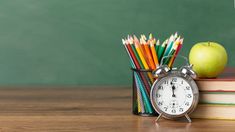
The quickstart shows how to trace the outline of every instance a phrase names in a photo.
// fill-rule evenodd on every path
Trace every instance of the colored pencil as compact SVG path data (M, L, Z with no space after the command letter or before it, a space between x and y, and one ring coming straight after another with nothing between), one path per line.
M174 45L173 49L171 51L168 56L164 56L167 58L164 58L163 62L165 63L162 63L167 65L172 57L173 57L172 54L173 56L176 50L177 46L178 45Z
M137 90L136 89L137 93L137 100L138 112L140 112L144 113L145 112L144 107L143 101L140 89L138 85L137 86L136 84ZM137 80L135 78L135 83L137 84Z
M174 38L177 38L178 37L178 33L177 32L174 34Z
M140 46L142 50L141 50L144 58L148 66L149 67L150 67L150 63L147 57L147 51L146 53L144 42L145 44L142 34L141 37L139 41L141 46Z
M168 42L167 46L163 55L164 56L168 56L172 48L174 41L174 36L172 34Z
M158 54L158 59L160 62L163 56L163 54L165 50L168 40L169 39L165 40L161 46L159 48L157 56Z
M137 68L141 69L139 68L141 68L135 55L132 49L130 44L126 41L126 45L129 52L131 56L136 67Z
M139 42L141 51L145 60L149 67L149 65L150 65L147 58L146 57L146 53L145 48L143 44L144 43L143 40L143 35L141 35Z
M129 51L128 50L127 46L124 44L126 43L124 39L122 39L123 44L126 50L130 60L131 65L133 68L137 68L136 67L131 56Z
M178 55L179 52L182 47L183 42L183 38L179 40L179 44L176 50L175 55L170 65L169 66L169 67L173 67L172 66L175 60L177 55Z
M154 62L153 58L152 57L149 45L149 41L145 43L144 44L143 42L144 46L146 53L146 57L149 63L150 70L151 68L152 70L156 68ZM146 41L143 40L144 43Z
M178 37L175 41L173 45L176 47L176 50L170 60L168 64L169 67L172 67L173 61L175 59L177 50L180 43L180 37ZM172 50L173 50L173 49L172 48Z
M157 40L155 47L156 52L158 52L158 50L160 46L160 42L161 41Z
M157 54L154 46L154 42L153 41L155 40L151 41L150 42L150 47L153 58L155 65L155 67L158 67L159 65Z

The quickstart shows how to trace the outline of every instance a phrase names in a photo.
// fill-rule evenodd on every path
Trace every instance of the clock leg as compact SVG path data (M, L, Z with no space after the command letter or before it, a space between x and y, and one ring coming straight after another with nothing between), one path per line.
M189 116L187 115L189 114L185 114L185 116L189 123L191 123L192 122Z
M161 118L162 114L161 112L155 121L155 122L159 122L157 121Z

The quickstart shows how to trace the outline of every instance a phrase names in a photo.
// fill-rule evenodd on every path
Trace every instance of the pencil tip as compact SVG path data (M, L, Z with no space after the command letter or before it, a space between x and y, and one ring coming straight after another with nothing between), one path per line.
M182 38L181 40L180 38L180 43L183 44L184 38Z
M153 36L151 32L149 35L149 39L153 39Z
M139 39L135 36L137 35L133 35L135 41L137 38L137 40Z
M174 35L171 35L169 39L169 41L173 41L174 39Z
M158 39L156 43L158 46L160 44L160 40Z
M180 41L180 37L179 36L176 40L176 42Z
M156 44L156 39L155 38L150 40L149 39L149 43L152 45Z
M122 39L122 42L125 46L125 41L126 40Z
M176 31L174 37L177 38L178 34Z
M138 39L134 34L133 38L134 36L134 43L139 44L139 40Z
M142 39L144 40L148 40L147 39L145 35L142 35Z

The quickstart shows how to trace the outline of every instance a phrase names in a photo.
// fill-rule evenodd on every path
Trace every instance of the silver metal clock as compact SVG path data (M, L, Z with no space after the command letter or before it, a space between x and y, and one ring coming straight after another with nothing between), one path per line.
M162 117L169 119L177 119L182 117L186 117L186 119L190 122L192 121L191 120L188 115L193 112L197 105L198 104L199 96L198 88L194 80L195 77L196 79L196 74L192 69L192 65L189 65L188 61L186 57L180 56L180 57L184 58L187 62L187 64L179 69L174 68L170 69L167 65L162 65L162 61L161 64L153 74L159 78L154 82L152 86L150 96L151 101L152 105L155 110L159 115L157 119L155 120L157 121Z

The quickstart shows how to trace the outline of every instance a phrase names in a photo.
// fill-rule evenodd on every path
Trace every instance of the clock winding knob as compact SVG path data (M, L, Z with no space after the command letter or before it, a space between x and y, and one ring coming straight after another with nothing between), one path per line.
M189 66L185 66L181 67L180 72L184 74L186 74L190 76L194 79L198 78L197 77L197 76L196 72L192 70L192 66L194 65L190 64Z
M166 65L161 65L163 66L159 66L153 73L154 76L157 77L166 75L170 70L170 68Z

